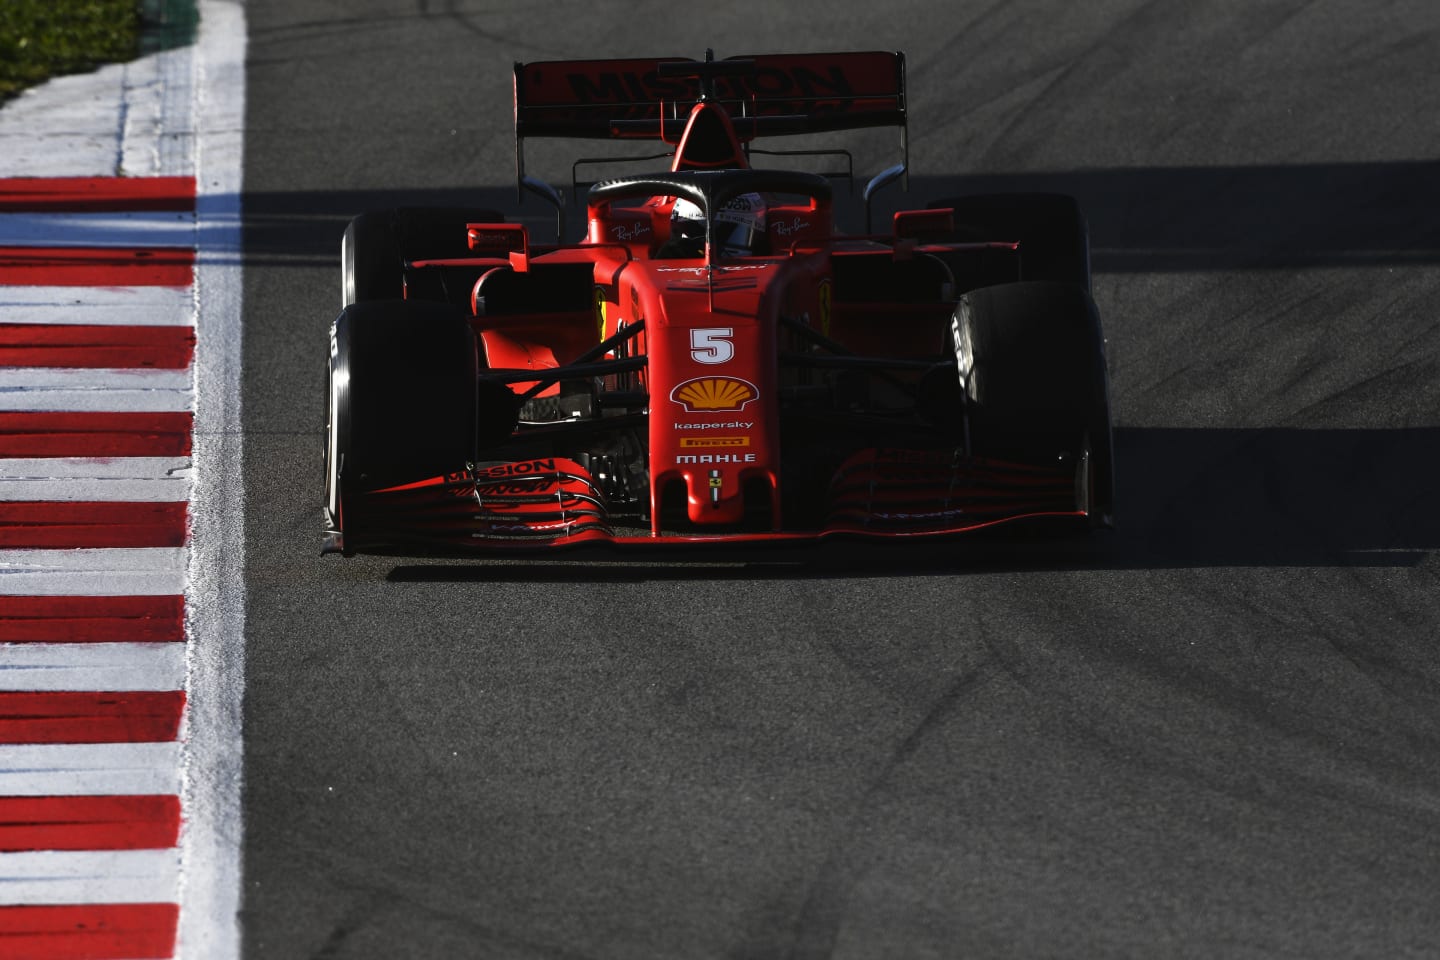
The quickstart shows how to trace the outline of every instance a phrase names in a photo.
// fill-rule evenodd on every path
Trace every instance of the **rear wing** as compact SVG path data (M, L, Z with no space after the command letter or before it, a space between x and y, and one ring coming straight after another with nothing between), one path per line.
M740 139L877 126L904 126L906 119L904 56L897 51L743 56L719 61L700 61L677 58L538 62L514 65L516 137L653 138L672 132L671 142L683 128L689 110L705 93L725 107Z
M680 58L584 60L515 63L514 90L517 179L531 189L524 172L524 139L531 137L607 139L658 139L672 146L677 143L693 106L703 98L724 108L741 143L764 137L890 126L901 129L901 146L908 159L904 54L884 51L801 54L770 54L711 60L709 50L705 61Z

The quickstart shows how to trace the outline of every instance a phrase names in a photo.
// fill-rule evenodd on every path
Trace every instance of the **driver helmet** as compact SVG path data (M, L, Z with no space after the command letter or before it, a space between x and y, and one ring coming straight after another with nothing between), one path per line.
M741 256L753 254L759 250L766 235L766 218L764 202L760 195L752 192L735 196L715 213L714 245L721 256ZM682 197L675 201L671 215L671 241L703 245L705 230L704 213L698 205Z
M705 235L705 220L703 211L698 205L684 198L678 198L672 206L670 236L671 243L680 246L688 255L699 256L703 250Z

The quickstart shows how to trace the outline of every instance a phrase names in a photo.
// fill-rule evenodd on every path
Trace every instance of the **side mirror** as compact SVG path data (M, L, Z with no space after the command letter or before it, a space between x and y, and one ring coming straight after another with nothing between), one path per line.
M894 214L893 227L894 237L898 240L903 239L946 238L954 233L954 212L951 207L921 210L899 211Z
M528 231L524 224L498 223L483 223L467 224L467 240L469 249L478 256L493 256L507 258L513 270L518 273L528 272Z

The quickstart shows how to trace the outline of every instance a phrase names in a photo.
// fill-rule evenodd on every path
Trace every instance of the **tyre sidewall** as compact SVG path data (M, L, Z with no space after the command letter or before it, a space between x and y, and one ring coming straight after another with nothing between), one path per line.
M979 456L1041 463L1076 457L1089 450L1094 498L1100 512L1108 517L1113 502L1113 449L1104 340L1098 313L1088 293L1069 283L1024 282L983 288L966 293L958 304L953 331L965 395L967 430L972 452Z
M356 510L360 495L366 491L463 470L474 458L476 402L477 340L464 313L447 305L394 300L357 303L346 308L332 325L330 338L329 419L326 453L326 508L332 527L344 528L348 549L363 518Z

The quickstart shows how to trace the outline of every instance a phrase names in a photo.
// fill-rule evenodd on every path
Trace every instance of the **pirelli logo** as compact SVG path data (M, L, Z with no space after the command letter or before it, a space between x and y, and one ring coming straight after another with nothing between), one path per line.
M750 446L751 438L747 436L720 436L714 437L707 436L703 437L682 437L679 444L681 448L745 448Z

